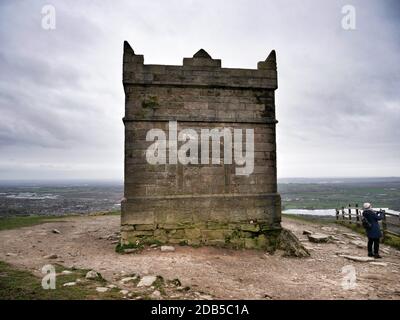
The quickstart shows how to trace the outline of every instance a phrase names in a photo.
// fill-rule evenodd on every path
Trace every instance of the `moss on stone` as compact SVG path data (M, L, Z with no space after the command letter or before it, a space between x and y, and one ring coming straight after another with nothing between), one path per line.
M156 280L153 282L152 286L162 294L160 295L164 295L166 294L165 289L165 282L162 276L157 276Z
M124 244L118 243L115 249L116 252L119 253L125 253L123 252L127 249L135 249L142 250L144 247L145 246L141 243L133 242L135 243L130 243Z
M137 248L146 245L156 244L159 245L165 244L188 245L195 247L203 245L210 245L238 249L245 248L266 250L273 253L277 248L283 249L288 255L297 255L301 250L301 244L295 241L292 236L286 233L282 235L283 229L263 224L256 223L252 224L248 223L224 223L223 222L208 222L206 227L204 223L198 224L203 228L196 228L191 224L186 223L170 225L157 225L155 231L145 230L125 231L122 240L123 245L117 248L122 253L124 249ZM183 227L178 229L166 229L160 228L165 226L172 227ZM150 226L144 225L138 229L146 229Z
M249 224L242 224L240 225L240 229L244 231L257 232L261 231L260 230L260 226L258 224L254 223L253 224L247 223Z
M142 108L147 109L154 109L152 110L159 108L159 104L157 96L150 96L146 98L146 99L142 101Z
M154 224L141 224L139 225L135 225L135 230L140 231L151 231L157 228L156 227Z

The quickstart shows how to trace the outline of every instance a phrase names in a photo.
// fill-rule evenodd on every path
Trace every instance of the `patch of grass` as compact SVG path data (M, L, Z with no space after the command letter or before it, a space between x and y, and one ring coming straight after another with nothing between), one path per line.
M350 229L355 232L360 234L366 236L366 232L364 228L362 226L358 225L355 223L350 224L347 222L345 222L340 220L335 222L338 224L344 226Z
M71 270L72 274L59 274L63 270L67 269L57 265L55 266L57 274L56 281L56 289L43 289L41 283L42 279L27 271L20 270L4 262L0 261L0 300L74 300L97 299L121 299L119 289L111 289L103 294L96 291L96 287L107 285L104 279L93 281L85 279L86 270ZM78 278L83 279L82 282L78 282L75 286L64 287L63 284L70 282L75 282Z
M33 215L29 216L18 216L0 217L0 231L32 226L45 223L56 222L63 222L63 219L67 218L76 217L85 217L85 215L72 215L54 216L50 216ZM93 213L88 215L120 215L120 210L114 210L116 211Z
M388 245L397 249L398 250L400 250L400 237L394 235L388 234L385 235L384 243Z
M97 212L90 213L89 216L117 216L121 215L121 211L119 210L115 210L111 211Z
M127 249L137 249L139 251L143 249L144 249L144 245L141 243L137 243L139 244L134 243L124 244L118 243L115 249L116 252L119 253L124 253L124 250Z
M4 217L0 218L0 231L25 227L36 225L48 222L58 222L62 221L61 219L65 217L55 216L17 216L13 217Z
M163 277L159 276L157 276L157 278L155 282L153 284L154 288L159 291L162 295L164 295L166 294L164 286L165 286L165 283Z
M148 98L142 101L142 108L146 109L149 108L154 110L155 109L159 108L159 104L157 96L149 96Z
M162 246L163 244L164 243L159 240L155 239L148 239L150 240L146 240L145 242L141 242L146 245L151 245Z

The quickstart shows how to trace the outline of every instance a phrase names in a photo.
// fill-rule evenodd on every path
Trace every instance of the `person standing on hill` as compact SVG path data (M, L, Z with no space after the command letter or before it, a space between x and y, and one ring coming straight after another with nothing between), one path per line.
M364 203L363 206L364 209L362 214L363 216L363 224L366 230L368 239L368 257L383 258L379 254L379 242L382 235L378 220L382 220L384 211L375 212L377 211L372 210L372 207L370 203Z

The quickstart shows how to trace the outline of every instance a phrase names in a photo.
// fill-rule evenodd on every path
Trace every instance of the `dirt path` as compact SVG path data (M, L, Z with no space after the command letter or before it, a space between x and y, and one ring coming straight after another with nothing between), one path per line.
M366 249L351 243L358 239L365 243L365 239L343 227L334 225L327 226L290 219L284 219L283 226L293 231L310 251L312 257L303 259L282 257L279 252L273 255L267 255L260 251L244 250L237 251L207 247L199 248L183 247L177 246L175 252L162 252L157 248L149 248L138 254L127 254L123 255L115 253L115 235L119 230L119 216L90 216L64 219L64 222L53 222L30 227L0 232L0 259L19 267L30 270L38 274L42 266L50 262L43 257L50 254L57 254L59 258L53 261L68 267L73 265L78 268L93 269L99 272L109 281L117 284L119 279L125 275L133 273L144 275L160 275L167 279L179 278L183 286L190 286L193 290L211 295L216 299L400 299L400 252L382 245L384 259L380 259L386 266L368 262L353 262L337 255L341 253L365 257ZM357 277L355 289L342 289L342 266L354 265ZM309 242L302 233L304 229L336 236L335 242L317 244ZM51 232L55 227L61 234Z

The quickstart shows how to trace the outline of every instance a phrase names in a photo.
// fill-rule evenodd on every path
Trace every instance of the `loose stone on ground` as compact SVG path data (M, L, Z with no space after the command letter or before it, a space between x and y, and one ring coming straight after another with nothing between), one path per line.
M329 241L330 240L330 236L325 234L318 233L315 233L308 235L308 240L309 238L310 242L319 243L325 243Z
M157 277L155 276L144 276L139 282L137 286L138 287L150 287L157 279Z
M76 284L76 282L67 282L69 283L64 283L63 286L66 287L71 286L75 286Z
M176 249L172 246L161 246L160 250L163 252L174 252L175 250Z
M341 254L343 255L339 255L339 256L347 259L350 260L358 262L371 262L375 260L374 258L370 257L363 257L357 256L345 255Z
M100 274L97 272L93 270L92 270L88 272L87 271L86 277L85 275L86 279L93 280L100 278Z

